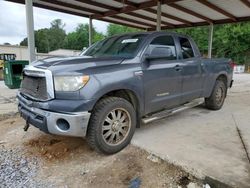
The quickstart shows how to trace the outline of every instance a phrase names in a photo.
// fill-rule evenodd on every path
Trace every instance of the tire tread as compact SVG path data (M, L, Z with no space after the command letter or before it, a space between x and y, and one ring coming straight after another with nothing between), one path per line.
M218 105L215 100L215 91L218 86L219 85L223 85L225 90L224 89L225 94L226 95L227 91L227 89L224 82L222 80L218 79L217 81L216 79L215 85L211 94L210 97L206 98L205 99L205 104L207 108L213 110L217 110L221 109L221 108L223 105L224 101L221 103L223 104L219 106ZM227 96L225 96L224 97L223 101L225 98Z
M112 150L108 151L101 146L99 142L98 144L97 137L98 136L96 133L97 126L101 126L98 124L102 123L100 121L100 115L108 104L113 103L118 103L120 102L129 104L133 109L133 106L126 100L122 98L116 97L106 97L97 102L91 115L88 127L86 139L89 146L95 150L100 153L111 154L115 153ZM122 147L121 149L123 149Z

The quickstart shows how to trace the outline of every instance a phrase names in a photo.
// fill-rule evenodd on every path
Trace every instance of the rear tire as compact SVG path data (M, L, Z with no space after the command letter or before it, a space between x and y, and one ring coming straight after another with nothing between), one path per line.
M205 99L205 104L208 109L215 110L219 110L223 106L224 102L227 92L227 88L225 84L222 80L216 80L216 82L214 88L210 97L206 98Z
M90 121L88 126L87 135L87 141L91 148L92 148L99 152L106 154L113 154L120 151L127 146L130 142L133 136L136 126L136 113L131 103L126 100L122 98L114 97L108 97L100 100L96 105L91 115Z

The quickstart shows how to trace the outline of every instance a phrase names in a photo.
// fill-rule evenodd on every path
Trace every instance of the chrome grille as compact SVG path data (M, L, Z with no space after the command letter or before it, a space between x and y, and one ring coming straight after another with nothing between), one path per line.
M24 74L22 82L20 89L20 92L25 95L32 97L36 99L47 100L48 98L47 94L46 79L45 77L39 77L29 76Z
M38 68L31 65L24 67L23 76L23 78L22 83L20 89L20 93L36 100L41 101L45 101L50 100L54 98L54 88L52 72L50 70Z

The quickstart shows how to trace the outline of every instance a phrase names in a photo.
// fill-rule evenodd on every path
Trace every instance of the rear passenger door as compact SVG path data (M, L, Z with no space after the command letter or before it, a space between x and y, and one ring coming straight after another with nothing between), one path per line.
M179 51L181 59L182 58L181 63L182 61L182 72L181 70L182 76L182 94L181 103L189 102L190 101L196 98L199 98L202 92L202 85L204 77L203 76L201 64L201 59L199 54L195 54L198 53L194 50L194 46L191 45L193 44L188 38L182 37L178 37L179 45L180 50Z
M152 39L150 43L147 47L144 55L145 59L142 65L143 69L143 77L145 96L145 109L146 113L158 111L164 108L169 108L177 105L180 103L181 95L181 71L179 61L177 57L177 53L174 38L169 35L161 35ZM154 54L155 58L149 59L146 57L149 56Z

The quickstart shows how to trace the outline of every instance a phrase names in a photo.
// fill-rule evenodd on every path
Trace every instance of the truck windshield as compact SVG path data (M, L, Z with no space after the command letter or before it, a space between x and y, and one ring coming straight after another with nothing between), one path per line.
M135 57L140 46L140 45L145 38L147 34L135 34L133 35L125 35L108 38L96 43L90 47L81 54L82 56L101 57L118 57L131 58Z

